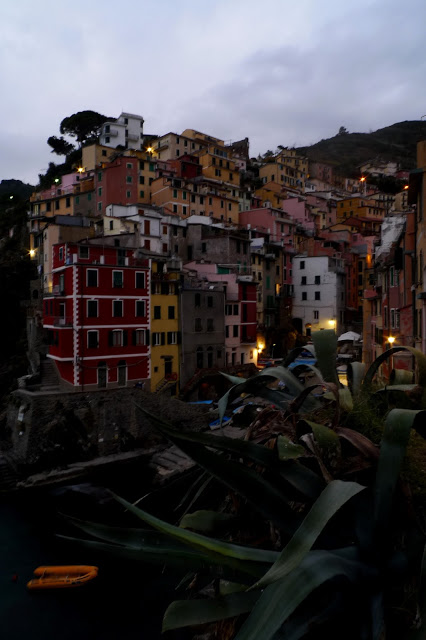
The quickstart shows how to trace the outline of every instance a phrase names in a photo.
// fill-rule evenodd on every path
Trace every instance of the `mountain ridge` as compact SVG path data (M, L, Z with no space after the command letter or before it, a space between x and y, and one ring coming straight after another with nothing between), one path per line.
M347 177L359 177L359 165L376 158L397 162L402 170L410 170L416 167L416 146L419 141L426 139L426 121L404 121L382 128L370 133L348 132L339 133L331 138L321 140L313 145L300 147L295 149L299 154L307 156L311 161L327 163L335 167L336 172Z

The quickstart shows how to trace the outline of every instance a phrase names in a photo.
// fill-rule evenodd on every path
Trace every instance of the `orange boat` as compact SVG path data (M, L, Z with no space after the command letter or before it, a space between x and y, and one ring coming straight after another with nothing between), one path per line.
M87 565L66 565L62 566L40 566L34 570L34 578L27 583L27 588L31 590L54 589L75 587L82 586L96 577L98 573L98 567Z

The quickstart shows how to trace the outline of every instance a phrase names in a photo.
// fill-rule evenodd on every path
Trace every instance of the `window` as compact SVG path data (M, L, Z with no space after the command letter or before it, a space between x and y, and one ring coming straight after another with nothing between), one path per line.
M89 257L89 247L85 246L79 246L79 258L84 259L88 259Z
M302 292L302 301L306 301L307 299L307 292Z
M113 271L113 288L122 288L123 286L123 272L121 271Z
M135 317L145 317L146 313L145 301L143 300L137 300L135 304Z
M202 253L206 253L207 251L207 246L205 242L203 242L202 245L201 249Z
M122 317L123 315L123 301L121 300L114 300L113 303L113 317Z
M97 287L98 285L98 270L94 269L88 269L87 272L87 286L90 287Z
M169 306L168 309L168 319L175 319L175 307L173 306Z
M233 325L233 337L238 337L239 333L239 326L237 325Z
M207 299L207 307L208 307L212 308L213 306L213 296L208 296Z
M194 301L195 307L200 307L201 305L201 294L197 293L196 293L194 297Z
M154 319L161 319L161 306L154 306Z
M147 344L146 337L146 333L144 329L135 329L133 333L133 344L136 346L141 346Z
M177 332L167 332L167 344L177 344Z
M128 169L132 169L132 163L126 163L126 168Z
M88 318L93 317L98 317L98 301L96 300L88 300L87 303L87 316Z
M238 308L238 304L234 304L233 307L233 315L238 315L239 311Z
M315 280L314 284L317 285L321 284L321 279L319 275L317 275L316 277L315 275Z
M317 290L315 293L315 300L319 300L321 299L320 294L319 290L318 292Z
M225 337L228 338L229 338L229 325L226 325L225 328Z
M68 209L71 205L71 202L70 197L66 197L66 206Z
M195 318L195 331L198 332L202 331L202 327L201 318Z
M303 269L305 269L305 261L300 261L300 267L301 271Z
M110 220L112 221L109 221L109 230L113 230L114 228L114 221Z
M121 330L112 330L110 333L111 339L110 337L111 345L109 345L115 347L119 347L123 346L123 331Z
M306 276L302 276L301 281L301 285L306 285L307 283L307 278Z
M126 197L129 198L131 198L131 191L127 191L126 193Z
M103 157L107 156L107 151L106 150L102 150L102 156L105 156Z
M203 349L202 347L198 347L196 353L196 365L199 369L203 368Z
M211 368L212 366L213 368L213 347L209 346L208 348L207 346L207 367Z
M88 331L87 336L87 347L90 348L96 348L99 346L98 337L98 331L97 331L91 330L93 331Z
M98 196L101 197L102 195L102 187L99 187L98 190Z
M135 277L135 287L144 289L145 287L145 273L143 272L136 272Z
M152 344L153 346L157 346L161 345L162 341L161 340L161 333L159 332L154 332L152 335Z
M212 318L208 318L207 321L207 331L210 332L214 331L214 319Z
M65 248L61 247L59 249L59 261L63 261L64 249Z
M314 310L313 313L315 321L316 320L320 319L319 318L319 312L318 310Z

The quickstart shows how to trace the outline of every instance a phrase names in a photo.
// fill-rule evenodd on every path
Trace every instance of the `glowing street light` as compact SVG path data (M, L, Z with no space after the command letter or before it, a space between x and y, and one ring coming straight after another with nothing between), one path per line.
M147 152L151 154L152 154L154 150L151 146L147 148Z
M389 336L387 339L387 340L389 343L391 347L392 347L395 340L395 337L393 336Z
M78 167L77 171L81 174L82 173L84 172L84 167Z

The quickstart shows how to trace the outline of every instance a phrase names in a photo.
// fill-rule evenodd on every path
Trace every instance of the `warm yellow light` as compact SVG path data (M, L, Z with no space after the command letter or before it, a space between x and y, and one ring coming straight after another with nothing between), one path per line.
M82 167L80 167L77 169L80 174L83 172L84 172L84 168Z
M148 153L152 153L153 152L153 148L152 147L148 147L147 150Z
M360 180L360 182L362 182L366 181L366 178L365 177L361 177Z
M35 249L30 249L29 251L29 255L32 259L35 255L36 254Z
M408 190L409 188L409 187L407 184L405 187L404 185L404 190Z
M393 336L389 336L388 339L387 339L391 346L392 346L395 340L395 337Z
M55 178L54 181L55 183L59 183L59 178Z
M259 343L257 346L258 351L259 353L262 352L265 346L263 343Z
M328 320L328 324L332 327L334 327L336 323L337 322L333 319L329 319L331 320Z

